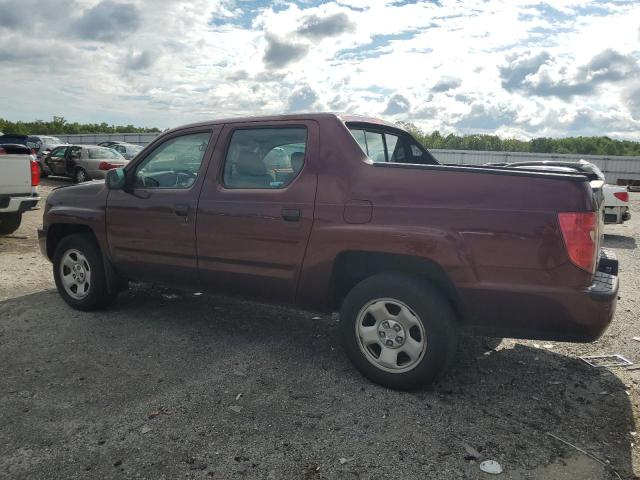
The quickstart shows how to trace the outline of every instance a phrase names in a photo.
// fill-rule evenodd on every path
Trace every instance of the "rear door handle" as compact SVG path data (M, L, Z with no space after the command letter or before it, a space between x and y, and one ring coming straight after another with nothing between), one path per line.
M300 209L294 208L284 208L281 213L282 217L285 221L292 222L297 222L299 221L301 217L301 213Z
M178 204L174 206L174 213L178 216L187 217L189 213L189 205L185 204Z

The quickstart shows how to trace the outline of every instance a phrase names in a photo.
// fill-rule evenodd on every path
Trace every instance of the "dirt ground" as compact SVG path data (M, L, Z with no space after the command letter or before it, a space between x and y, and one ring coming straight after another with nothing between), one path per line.
M12 236L0 238L0 479L140 478L361 479L489 478L520 479L635 479L640 472L640 438L637 434L640 370L589 368L578 355L616 353L640 363L640 314L640 194L632 194L633 220L621 226L606 226L605 244L615 250L620 261L621 297L613 324L597 343L581 344L504 340L495 351L477 342L462 342L454 371L430 389L412 393L395 392L371 384L353 369L337 343L337 318L219 297L200 296L137 285L122 295L109 311L85 314L68 308L55 291L50 264L38 252L35 228L41 221L41 211L28 212L20 229ZM478 460L496 459L505 471L496 477L480 472ZM64 180L47 179L42 189L45 195ZM551 436L559 437L601 460L604 464Z

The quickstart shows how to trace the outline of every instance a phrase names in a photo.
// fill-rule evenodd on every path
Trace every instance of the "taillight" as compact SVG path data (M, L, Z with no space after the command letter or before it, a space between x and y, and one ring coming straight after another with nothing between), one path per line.
M0 147L0 155L5 155L7 154L5 149Z
M620 192L614 192L614 196L623 202L628 202L629 200L629 195L627 191L624 191Z
M103 161L99 163L99 170L110 170L116 168L118 168L118 166L106 161Z
M40 170L37 162L33 160L32 159L30 163L31 171L31 185L34 186L38 186L40 182Z
M595 269L598 239L598 225L597 214L594 212L565 212L557 214L562 234L569 257L572 263L588 272L593 273Z

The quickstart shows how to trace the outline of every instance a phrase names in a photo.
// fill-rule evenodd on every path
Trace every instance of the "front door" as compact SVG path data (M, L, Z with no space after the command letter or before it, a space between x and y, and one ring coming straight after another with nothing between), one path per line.
M313 221L317 175L318 125L311 121L291 122L256 122L226 125L222 133L203 187L198 207L197 238L199 273L204 286L212 290L240 294L275 302L294 303L297 283Z
M67 146L62 146L56 148L50 152L46 161L47 166L51 171L55 175L60 175L65 174L66 170L65 163L65 159L66 153L69 147Z
M220 126L207 128L183 130L158 140L157 145L142 157L138 158L127 167L127 190L110 190L107 202L107 230L110 254L118 270L131 278L187 287L198 285L195 241L196 207L206 168L219 132Z

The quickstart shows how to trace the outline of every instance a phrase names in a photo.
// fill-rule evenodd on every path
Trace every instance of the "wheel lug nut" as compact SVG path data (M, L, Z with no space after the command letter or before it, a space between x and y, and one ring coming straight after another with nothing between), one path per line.
M384 321L386 322L383 322L382 326L385 328L389 328L389 326L390 326L388 321Z
M403 341L403 337L399 336L396 336L395 340L399 343Z
M379 333L380 337L385 337L386 335L384 331L380 331Z
M394 325L393 329L397 332L399 332L401 329L400 325L396 324L397 325Z
M393 342L392 340L388 340L385 342L387 346L393 346Z

